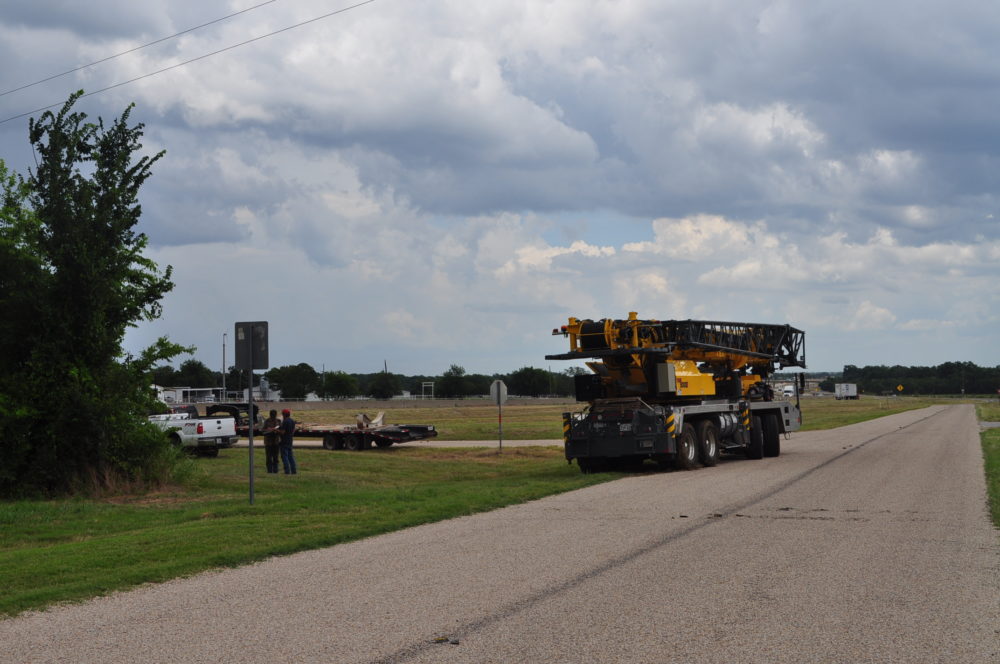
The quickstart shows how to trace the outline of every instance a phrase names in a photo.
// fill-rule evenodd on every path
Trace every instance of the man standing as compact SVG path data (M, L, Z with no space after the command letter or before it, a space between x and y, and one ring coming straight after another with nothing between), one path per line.
M281 436L281 440L279 448L285 474L296 474L297 470L292 448L293 444L293 437L295 430L295 422L291 417L290 409L283 409L282 414L283 418L279 428Z
M278 467L279 445L280 434L279 430L280 422L277 416L277 411L272 409L269 413L269 417L263 422L262 427L264 435L265 456L266 460L267 473L278 473Z

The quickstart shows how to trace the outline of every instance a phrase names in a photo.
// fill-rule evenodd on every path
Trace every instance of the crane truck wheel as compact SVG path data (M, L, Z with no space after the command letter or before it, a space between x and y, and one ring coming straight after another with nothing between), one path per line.
M763 444L764 440L762 418L756 415L752 417L751 427L749 434L749 442L746 448L746 454L749 459L761 459L763 456Z
M780 433L778 425L777 416L773 413L768 413L761 417L762 424L763 444L762 448L764 457L776 457L780 455Z
M715 423L711 420L706 419L698 423L697 428L698 452L699 461L703 466L710 467L717 465L720 451L719 442L719 430Z
M687 470L694 469L697 464L698 453L697 436L694 428L690 423L685 423L682 428L681 434L677 437L677 450L674 464L676 469L681 470Z

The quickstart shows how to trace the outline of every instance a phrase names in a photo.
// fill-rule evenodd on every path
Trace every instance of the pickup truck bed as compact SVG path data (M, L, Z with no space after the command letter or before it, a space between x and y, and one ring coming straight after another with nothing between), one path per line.
M236 439L235 421L231 418L205 417L193 418L187 413L170 413L148 416L151 422L166 432L171 441L189 451L202 456L217 456L219 449L232 446Z

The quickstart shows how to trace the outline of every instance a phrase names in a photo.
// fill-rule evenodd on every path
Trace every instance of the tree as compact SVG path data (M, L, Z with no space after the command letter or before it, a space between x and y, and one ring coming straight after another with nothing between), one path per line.
M206 388L219 386L221 382L221 375L213 371L197 359L188 359L183 362L175 375L175 386L180 386L196 388Z
M400 392L400 384L397 376L388 372L381 372L375 376L370 386L371 396L377 399L389 399Z
M357 381L353 376L342 371L335 371L333 372L326 372L321 375L318 395L324 399L335 398L346 398L354 396L358 393L358 385Z
M143 254L148 238L134 230L141 214L137 193L161 154L136 158L143 125L129 126L130 105L111 125L86 122L86 114L71 111L79 91L57 113L47 112L29 122L29 139L38 157L37 170L24 179L1 169L2 209L0 216L0 301L5 311L0 327L3 351L0 355L0 434L7 452L0 470L0 495L61 494L76 489L98 489L128 482L158 482L167 478L176 459L161 432L144 420L154 398L149 379L153 365L187 350L162 338L135 357L124 352L122 344L126 329L161 315L160 299L173 288L170 266L163 271Z
M547 371L531 367L524 367L509 375L508 379L509 389L510 393L519 395L530 396L538 396L541 394L548 394L550 391L550 375Z
M470 393L469 386L469 381L466 376L466 372L464 368L458 365L452 364L449 369L445 371L436 386L436 396L447 398L458 398L466 396Z
M271 369L264 374L272 388L280 391L282 400L304 400L309 393L317 390L319 385L319 375L312 366L305 363L300 363L296 365L290 365Z

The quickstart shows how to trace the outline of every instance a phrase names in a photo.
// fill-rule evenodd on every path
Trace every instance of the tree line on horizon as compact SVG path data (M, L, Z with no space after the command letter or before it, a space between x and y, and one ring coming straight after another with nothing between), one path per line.
M889 366L881 365L860 367L846 364L839 379L827 379L831 392L835 383L855 383L860 391L867 394L898 393L897 386L903 386L902 394L944 395L949 394L995 394L1000 388L1000 365L993 367L981 367L972 362L948 362L935 366Z
M407 392L414 395L423 394L424 383L433 383L433 396L440 398L462 398L489 394L492 383L496 380L504 380L509 394L535 397L543 395L573 396L573 376L587 371L579 367L572 367L561 372L554 372L533 367L524 367L507 374L469 374L461 365L453 364L441 374L433 376L396 374L385 371L365 374L340 371L318 371L306 362L273 368L261 374L253 374L254 386L259 385L261 377L265 377L270 388L281 392L282 400L301 400L311 393L322 399L343 399L361 396L385 399ZM156 367L152 372L152 382L162 387L219 388L222 384L222 373L211 369L196 359L187 359L177 368L167 365ZM246 372L230 367L226 375L226 390L241 391L246 389L248 381Z
M322 399L343 399L361 396L385 399L407 392L414 395L423 394L423 384L434 382L433 395L440 398L462 398L489 394L491 384L496 380L504 380L510 394L535 397L543 395L574 396L573 376L588 372L580 367L572 367L558 373L532 367L524 367L508 374L469 374L462 366L453 364L440 375L406 375L387 372L351 373L340 371L318 371L307 363L271 368L262 374L253 373L255 386L259 385L261 377L266 378L270 387L281 392L284 400L301 400L311 393ZM865 366L845 365L842 374L806 373L806 377L822 377L819 388L832 393L836 383L856 383L860 391L867 394L898 393L897 386L904 385L903 394L994 394L1000 387L1000 367L981 367L971 362L948 362L935 366ZM197 359L188 359L177 368L167 365L155 368L151 374L156 385L198 388L216 388L222 386L222 373L209 368ZM227 388L237 392L246 388L246 373L230 366L226 379ZM776 379L794 379L794 374L778 373Z

